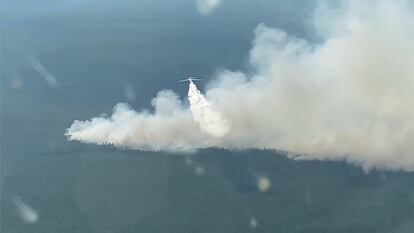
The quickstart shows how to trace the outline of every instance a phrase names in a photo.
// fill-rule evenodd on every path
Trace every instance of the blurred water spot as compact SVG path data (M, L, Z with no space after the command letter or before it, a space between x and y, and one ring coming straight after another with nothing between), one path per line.
M56 139L49 139L48 141L48 145L49 149L53 150L54 149L57 147L57 143L58 143Z
M205 174L205 170L204 168L200 166L196 166L194 169L194 173L198 176L201 176Z
M311 193L307 192L305 195L305 202L308 206L309 205L312 203L312 198Z
M57 85L57 79L50 73L48 71L44 66L38 59L33 56L30 56L29 58L29 62L32 68L45 80L48 85L52 87L56 87Z
M193 165L194 162L193 162L192 158L188 156L189 157L185 157L185 161L184 159L186 165L190 166Z
M17 76L13 78L12 77L11 83L11 87L16 90L19 90L23 88L23 78L22 80L21 76Z
M259 179L257 181L257 187L259 191L264 192L268 191L269 187L270 189L271 184L270 180L268 178L264 177L259 177Z
M250 217L249 224L250 227L253 228L257 228L258 224L258 222L256 218L254 217Z
M23 222L29 224L33 224L37 222L39 218L39 216L38 214L31 206L24 202L23 201L20 197L17 196L13 199L16 206L16 211L19 216Z
M134 88L128 83L125 85L124 94L127 101L134 102L136 99L136 94Z
M221 1L222 0L197 0L196 5L198 13L205 16L210 14L215 11L216 8L220 5Z

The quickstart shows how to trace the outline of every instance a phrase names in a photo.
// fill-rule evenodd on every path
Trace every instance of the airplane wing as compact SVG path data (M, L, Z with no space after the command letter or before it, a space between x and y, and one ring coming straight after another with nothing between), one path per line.
M203 79L196 78L190 77L189 78L180 80L177 82L184 82L189 81L187 82L196 81L202 81Z

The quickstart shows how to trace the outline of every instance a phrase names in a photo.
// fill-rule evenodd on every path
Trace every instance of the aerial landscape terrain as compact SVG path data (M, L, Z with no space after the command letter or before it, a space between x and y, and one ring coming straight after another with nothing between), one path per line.
M357 233L414 233L414 2L409 0L332 0L139 0L112 1L106 0L5 0L0 3L0 232L9 233L125 233L129 232L162 233L244 232Z

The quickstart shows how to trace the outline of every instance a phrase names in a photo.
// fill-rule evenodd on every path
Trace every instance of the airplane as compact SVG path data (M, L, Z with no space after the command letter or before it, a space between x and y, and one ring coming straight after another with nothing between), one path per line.
M186 82L187 81L193 83L193 81L201 81L204 79L201 79L193 77L191 77L181 80L177 81L180 82Z

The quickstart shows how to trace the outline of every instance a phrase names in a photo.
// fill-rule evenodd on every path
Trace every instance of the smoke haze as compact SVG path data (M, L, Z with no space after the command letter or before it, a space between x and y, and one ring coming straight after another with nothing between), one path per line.
M143 150L191 151L199 148L214 147L233 149L251 148L285 150L290 152L289 156L296 159L343 160L362 166L365 170L374 168L414 171L414 91L414 16L412 6L408 1L385 1L350 1L334 11L327 4L320 4L315 13L315 29L323 40L318 44L313 44L303 39L297 38L275 28L270 28L262 24L257 26L249 57L252 69L249 73L227 70L220 72L208 86L205 96L190 84L189 91L189 107L185 105L173 91L167 90L160 91L152 101L155 110L137 112L124 104L117 104L111 117L100 116L87 121L75 121L66 133L69 139L89 143L106 144Z

